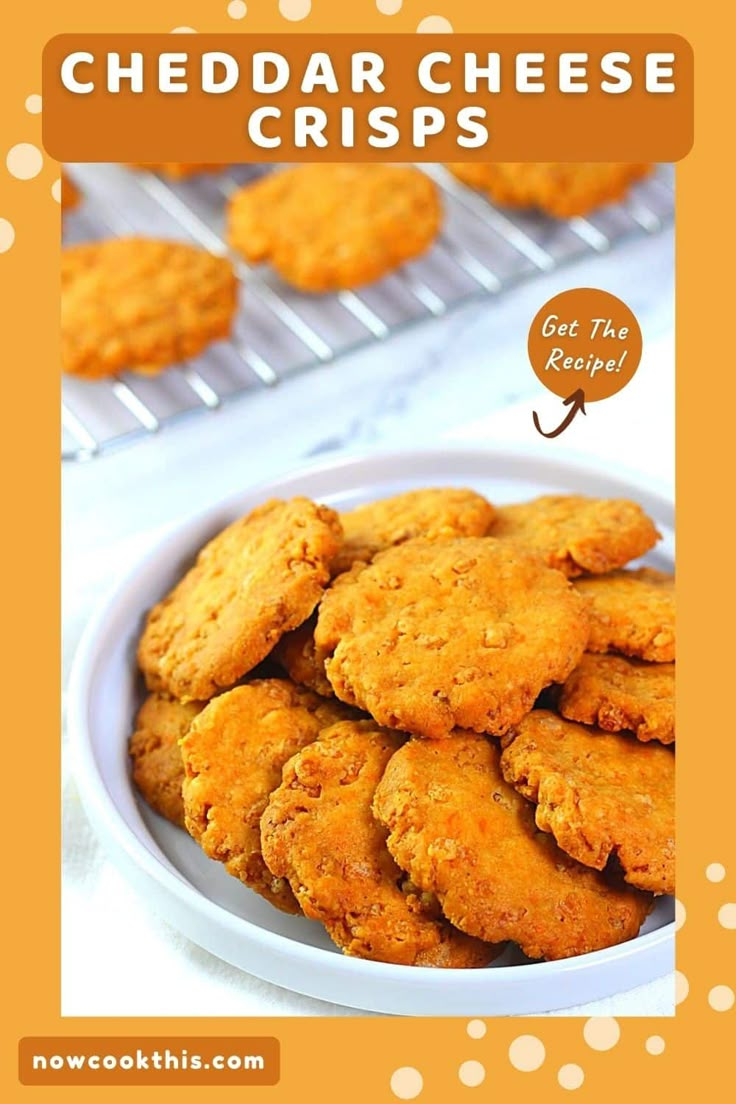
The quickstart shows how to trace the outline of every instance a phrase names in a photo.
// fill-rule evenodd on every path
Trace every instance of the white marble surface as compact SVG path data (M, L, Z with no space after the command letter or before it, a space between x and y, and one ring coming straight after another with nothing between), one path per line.
M270 390L251 394L223 409L180 423L135 445L87 463L68 463L63 468L63 623L65 679L83 626L102 595L159 534L162 528L228 494L335 450L350 452L429 445L541 442L532 425L531 410L536 409L544 423L555 424L561 417L560 401L547 393L536 380L526 360L526 339L530 321L546 298L572 286L601 286L626 300L641 322L645 351L636 377L620 395L588 408L562 437L548 443L551 450L583 453L627 469L644 471L671 486L674 473L673 235L665 230L584 262L415 329ZM137 900L99 848L87 824L67 765L64 780L63 977L62 1012L67 1015L160 1014L303 1015L351 1013L271 986L236 971L185 941ZM672 1013L672 978L566 1014L666 1015Z

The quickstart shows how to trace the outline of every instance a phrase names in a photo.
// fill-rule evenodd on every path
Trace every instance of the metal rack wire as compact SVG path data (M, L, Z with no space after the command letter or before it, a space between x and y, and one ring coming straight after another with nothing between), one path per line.
M216 254L230 256L243 283L242 299L231 340L213 345L199 357L151 378L127 372L114 379L93 381L64 377L62 399L62 458L85 461L110 448L130 443L183 416L215 411L219 406L256 388L271 387L297 373L331 361L365 344L385 340L401 328L444 314L478 297L494 297L516 284L596 252L603 252L634 236L655 233L672 221L674 212L674 174L671 166L660 166L654 175L636 185L625 202L603 208L589 217L558 222L533 213L500 211L437 165L421 166L440 186L446 214L442 235L429 253L376 284L358 291L310 298L283 285L268 267L253 268L229 252L224 235L224 200L235 189L265 170L255 166L240 166L178 182L112 165L75 165L71 172L86 198L78 208L65 216L64 243L135 233L193 241Z

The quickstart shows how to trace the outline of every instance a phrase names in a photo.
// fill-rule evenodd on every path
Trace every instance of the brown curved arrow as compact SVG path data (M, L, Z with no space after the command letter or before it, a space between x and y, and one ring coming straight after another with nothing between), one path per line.
M585 405L585 397L583 389L577 389L567 398L563 400L563 405L570 408L567 412L562 422L553 430L549 432L545 432L541 427L536 411L533 412L533 420L536 430L543 436L547 438L553 438L558 436L567 429L579 410L584 415L586 414Z

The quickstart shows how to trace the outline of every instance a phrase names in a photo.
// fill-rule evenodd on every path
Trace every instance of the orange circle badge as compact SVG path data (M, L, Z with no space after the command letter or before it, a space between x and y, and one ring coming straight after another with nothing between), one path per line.
M536 377L553 393L565 400L578 390L583 392L585 402L594 402L614 395L629 382L637 370L642 355L642 335L636 317L624 302L609 292L593 288L574 288L554 296L539 310L530 327L528 342L528 356Z

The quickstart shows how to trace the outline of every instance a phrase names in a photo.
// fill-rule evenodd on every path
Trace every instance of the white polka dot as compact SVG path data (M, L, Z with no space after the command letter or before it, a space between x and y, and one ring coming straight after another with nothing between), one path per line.
M561 1087L568 1090L576 1090L584 1083L584 1072L580 1066L571 1063L562 1066L558 1072L558 1081Z
M7 168L11 175L21 180L31 179L38 175L43 165L43 157L40 150L36 146L29 143L19 143L11 148L8 152L6 159Z
M736 903L725 903L719 910L718 915L718 919L721 926L728 929L736 929Z
M458 1077L462 1084L468 1087L476 1087L482 1084L485 1078L486 1073L485 1068L480 1062L473 1060L469 1060L462 1063L458 1072Z
M725 985L718 985L711 989L708 996L708 1001L710 1005L715 1011L722 1012L728 1011L733 1007L736 1002L736 996L731 988Z
M381 14L388 15L393 15L398 13L402 7L403 0L376 0L376 7Z
M686 909L680 900L675 898L675 931L679 931L684 925L686 918Z
M187 26L180 26L172 29L170 33L175 34L192 34L197 33L195 29L191 27Z
M616 1019L608 1017L592 1017L586 1021L583 1030L585 1042L593 1049L597 1051L606 1051L615 1047L620 1038L620 1028Z
M689 992L689 981L681 971L675 971L675 1003L678 1005L682 1003L687 997Z
M487 1028L485 1023L481 1020L477 1019L472 1019L467 1026L467 1033L470 1038L477 1039L483 1038L485 1036Z
M42 109L42 97L38 94L31 94L26 98L25 107L28 112L35 115L41 113Z
M513 1040L509 1048L509 1060L512 1066L522 1072L532 1072L540 1068L545 1059L546 1053L543 1043L537 1037L530 1035L522 1035Z
M244 0L231 0L227 7L227 12L230 18L234 20L239 20L244 18L247 14L247 6Z
M661 1055L665 1049L665 1040L660 1036L656 1035L652 1035L645 1041L645 1048L650 1055L657 1056Z
M307 17L311 11L311 0L279 0L279 10L282 16L291 21L298 21Z
M0 253L4 253L11 249L15 239L15 231L13 226L8 220L0 217Z
M51 194L54 200L58 203L60 203L62 198L62 183L61 178L57 178L53 183L51 187Z
M434 15L423 18L417 26L417 33L452 33L453 28L449 20L441 16Z
M401 1067L392 1074L390 1081L391 1092L400 1100L412 1100L419 1096L423 1089L423 1078L419 1071L412 1067Z
M726 875L725 867L719 863L710 863L706 869L705 873L708 880L715 883L723 881Z

